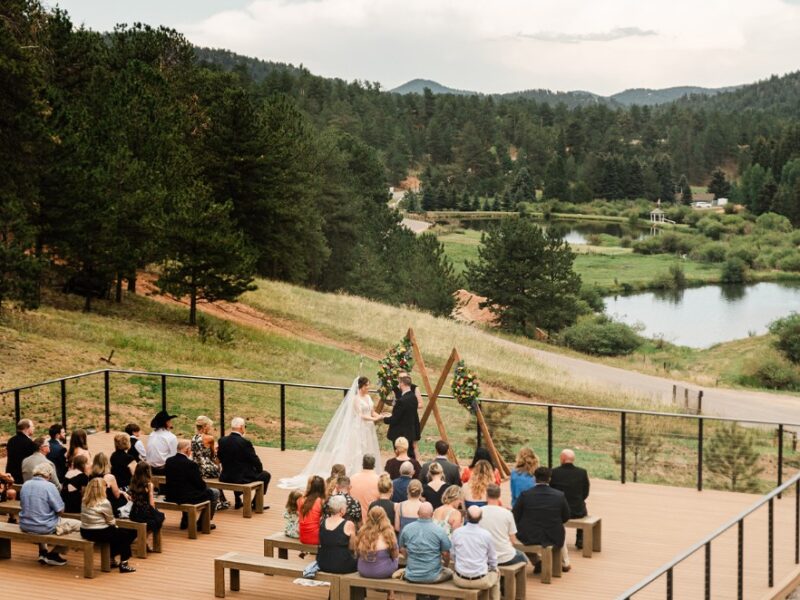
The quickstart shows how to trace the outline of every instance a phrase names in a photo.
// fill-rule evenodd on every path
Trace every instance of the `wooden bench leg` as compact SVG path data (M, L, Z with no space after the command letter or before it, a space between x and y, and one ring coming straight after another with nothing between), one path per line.
M602 544L602 521L598 521L592 528L592 549L596 552L600 552Z
M197 539L198 535L197 528L197 512L195 507L189 507L187 511L188 527L188 535L189 539Z
M134 554L139 558L143 559L147 559L147 527L145 523L141 523L137 528L137 537L134 546L135 550Z
M92 545L86 545L83 550L84 572L84 578L94 578L94 550Z
M252 488L246 487L243 492L243 518L252 518Z
M110 544L105 543L101 544L99 548L101 557L101 570L104 572L111 572L111 551Z
M330 590L330 596L331 600L341 599L340 583L340 579L337 578L331 581Z
M578 530L583 532L583 541L582 556L586 558L591 558L593 553L594 539L594 527L585 527Z
M153 551L157 553L162 553L162 528L159 528L153 532Z
M561 559L562 549L559 547L552 547L552 554L553 577L562 577L562 557Z
M264 487L263 483L256 488L255 497L255 512L258 514L263 514L264 510Z
M516 600L517 594L516 588L517 580L517 575L516 573L511 576L505 577L507 576L502 576L503 588L503 600Z
M11 540L7 539L0 539L0 559L7 559L11 558Z
M268 539L264 539L264 556L266 557L273 558L274 556L274 548L271 542L272 541Z
M542 563L541 576L541 580L543 584L550 584L552 575L553 565L553 555L551 547L544 547L540 559Z
M214 563L214 577L215 597L221 598L225 598L225 569L224 565L221 561L215 560Z
M519 570L516 574L516 600L526 600L526 591L527 581L525 569L524 568Z
M211 518L210 503L207 503L201 510L201 529L202 533L207 534L211 534Z
M230 587L231 591L240 591L240 573L239 569L230 568Z

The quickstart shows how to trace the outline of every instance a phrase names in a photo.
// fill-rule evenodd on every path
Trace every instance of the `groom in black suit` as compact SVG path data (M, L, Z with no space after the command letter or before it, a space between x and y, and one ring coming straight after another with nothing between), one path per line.
M387 437L393 444L398 437L404 437L411 442L416 438L418 413L417 412L417 401L415 393L411 390L411 378L407 376L399 377L398 386L401 392L401 397L395 402L392 414L388 417L384 418L384 422L389 425L387 433ZM410 443L409 452L410 458L417 458L414 454L413 447Z

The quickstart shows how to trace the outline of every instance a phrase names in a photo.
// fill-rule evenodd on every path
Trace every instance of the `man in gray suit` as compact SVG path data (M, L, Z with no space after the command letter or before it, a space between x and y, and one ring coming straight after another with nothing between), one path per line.
M447 485L453 485L462 486L459 466L449 461L448 456L449 448L449 444L442 440L438 440L435 445L437 456L434 460L426 462L422 467L420 474L420 479L423 483L427 483L427 478L429 466L435 461L442 466L445 480Z
M50 444L48 439L44 437L39 437L34 440L38 450L22 461L22 467L23 483L31 480L34 476L34 470L37 465L46 463L49 467L51 471L51 475L49 481L54 484L59 491L61 490L61 484L57 475L55 465L49 461L47 457L50 451Z

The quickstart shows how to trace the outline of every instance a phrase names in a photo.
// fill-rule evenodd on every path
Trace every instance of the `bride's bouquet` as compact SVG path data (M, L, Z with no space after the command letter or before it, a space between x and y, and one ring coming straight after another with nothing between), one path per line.
M380 399L384 404L392 405L394 401L394 390L398 385L398 376L401 371L410 372L413 367L413 358L412 345L409 338L405 337L402 341L388 352L385 358L381 359L378 364L378 371L377 375L378 383L378 392Z

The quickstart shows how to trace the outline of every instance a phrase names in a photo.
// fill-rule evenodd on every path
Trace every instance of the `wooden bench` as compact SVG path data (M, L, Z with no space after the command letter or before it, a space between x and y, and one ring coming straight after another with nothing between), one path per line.
M472 600L489 599L489 590L481 590L460 588L450 581L434 584L418 584L399 579L376 579L364 578L357 574L341 575L340 588L340 599L345 600L364 600L368 591L390 591L401 592L412 595L416 594ZM336 598L332 594L330 598Z
M602 540L602 526L600 517L586 516L586 517L575 519L571 519L565 523L565 527L574 528L583 531L583 542L582 555L587 558L591 558L594 552L601 552Z
M541 569L541 582L545 584L551 584L551 577L561 577L562 573L561 554L561 549L551 546L531 545L515 544L515 548L527 555L536 554L540 556L542 568Z
M264 511L264 488L262 482L241 483L243 484L222 482L217 479L206 479L205 482L209 488L242 493L243 497L243 518L251 518L253 513L262 514ZM155 475L151 478L157 487L166 483L166 476L159 475ZM251 505L255 499L255 508Z
M301 543L299 539L287 537L284 533L277 533L264 538L264 556L272 558L277 548L279 559L288 559L288 550L294 550L303 553L316 555L319 546Z
M302 576L303 572L309 563L300 561L295 561L231 552L214 559L214 570L215 597L225 598L225 569L230 569L230 591L240 591L240 571L249 571L261 573L266 575L296 578ZM315 579L330 582L330 599L335 600L340 599L340 575L321 572L316 573ZM264 597L270 597L269 593Z
M25 533L16 524L0 523L0 559L11 559L11 541L15 540L33 544L44 544L64 546L83 552L83 562L84 578L94 578L94 549L96 548L100 551L101 561L101 571L110 572L111 564L110 545L97 543L84 539L77 533L60 536L56 535Z
M180 512L187 514L188 524L188 535L189 539L196 539L198 535L198 529L197 527L198 515L201 519L201 531L205 534L210 534L211 530L210 523L210 500L195 504L179 504L165 501L162 497L158 497L155 502L156 506L159 510Z
M510 565L498 567L502 583L503 595L503 600L526 600L526 586L527 582L526 575L526 569L527 563L521 562Z

